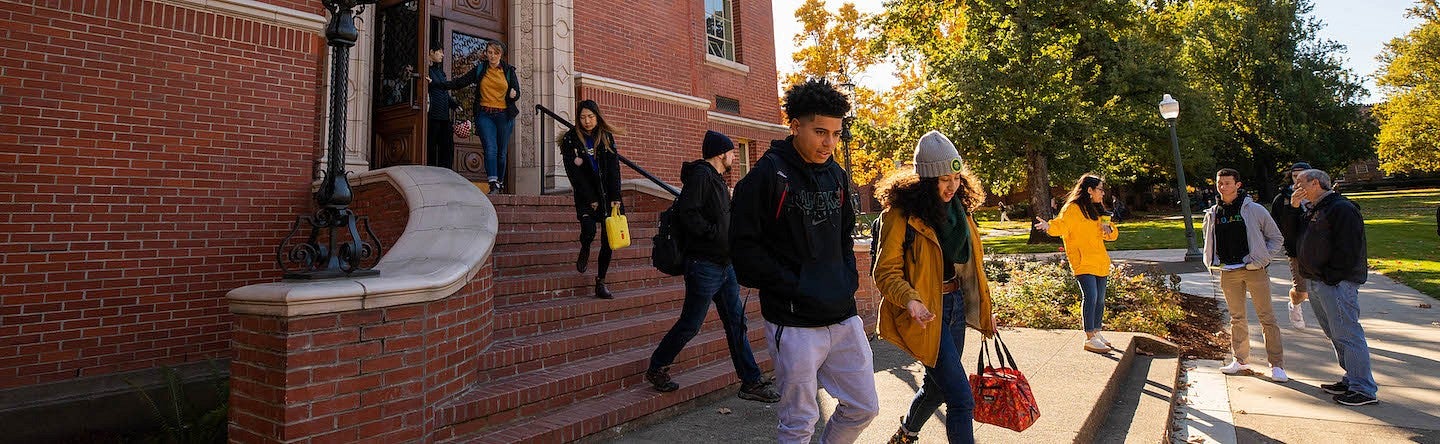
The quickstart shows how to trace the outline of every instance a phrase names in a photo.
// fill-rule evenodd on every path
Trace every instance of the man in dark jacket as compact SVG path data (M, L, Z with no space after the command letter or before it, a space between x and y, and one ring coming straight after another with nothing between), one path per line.
M1345 373L1338 383L1320 385L1321 389L1333 395L1337 403L1356 406L1376 403L1377 386L1372 375L1368 345L1359 318L1358 289L1367 279L1367 254L1364 221L1357 206L1348 199L1333 191L1330 177L1321 170L1312 169L1301 172L1295 191L1314 204L1306 214L1307 226L1298 243L1298 255L1301 275L1309 280L1310 292L1318 322L1335 349L1339 363Z
M1300 276L1296 253L1296 245L1300 235L1305 229L1305 219L1303 215L1309 203L1298 194L1293 192L1293 185L1298 179L1299 173L1312 168L1306 161L1293 164L1286 179L1287 184L1273 200L1270 209L1270 215L1279 227L1284 239L1284 247L1292 277L1292 285L1289 291L1289 318L1295 328L1305 328L1302 307L1303 302L1308 299L1308 287L1304 278Z
M741 285L758 289L781 400L777 410L779 443L809 443L821 411L817 403L818 381L824 381L827 392L840 401L821 436L821 443L852 443L879 411L870 349L862 321L858 316L854 296L859 284L851 234L856 220L846 172L831 157L838 144L843 119L851 104L826 80L809 80L786 91L784 106L792 136L776 142L736 186L730 231L735 268Z
M459 102L455 100L449 91L451 83L447 82L444 67L444 52L441 48L429 52L430 66L428 72L429 83L427 87L428 97L427 165L449 169L453 167L454 143L451 110L461 108Z
M680 317L661 341L652 355L645 378L657 391L667 392L679 389L668 373L670 365L688 342L699 332L713 299L723 325L733 365L742 382L738 396L743 399L774 403L780 401L780 395L769 381L765 380L750 347L744 304L739 296L739 285L730 260L729 230L730 220L730 195L723 173L729 171L735 160L733 143L726 135L713 131L707 131L702 145L703 159L684 164L681 171L683 188L675 204L684 247L686 294Z

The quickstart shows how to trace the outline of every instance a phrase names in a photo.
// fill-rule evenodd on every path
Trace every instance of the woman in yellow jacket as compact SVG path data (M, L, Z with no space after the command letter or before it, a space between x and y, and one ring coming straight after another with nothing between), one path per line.
M1080 179L1068 196L1057 218L1047 221L1037 218L1036 228L1062 238L1067 258L1081 289L1083 326L1087 339L1083 346L1088 351L1107 354L1113 347L1101 334L1107 278L1110 272L1111 261L1104 243L1118 239L1118 232L1113 225L1103 205L1104 187L1103 180L1097 176L1087 174Z
M989 336L996 330L991 312L988 284L984 272L979 231L970 212L985 199L977 179L965 168L953 143L934 130L922 137L917 145L913 171L896 172L881 183L879 193L886 208L881 215L877 253L873 276L883 297L879 319L879 335L913 356L927 367L925 378L891 443L916 443L920 428L943 402L947 405L946 434L950 443L973 443L973 412L975 405L968 377L960 361L967 325Z

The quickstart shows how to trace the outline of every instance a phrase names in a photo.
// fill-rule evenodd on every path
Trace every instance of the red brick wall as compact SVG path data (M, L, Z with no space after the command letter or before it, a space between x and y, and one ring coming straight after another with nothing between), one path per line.
M390 182L382 180L355 187L355 199L350 208L359 215L368 218L370 229L374 231L387 253L393 247L408 223L408 206L403 196ZM358 225L357 229L364 230L364 225ZM361 236L368 236L362 231Z
M0 389L229 355L231 317L223 294L232 288L278 278L273 250L295 216L307 210L310 172L317 142L317 89L323 42L315 35L148 1L52 1L0 3L0 156ZM276 4L320 14L319 2L291 0Z
M770 2L734 0L738 62L749 67L748 75L707 64L703 2L698 0L681 2L619 1L580 0L575 2L576 72L596 75L710 100L713 104L716 94L740 100L741 116L764 122L778 122L779 112L773 33ZM609 122L622 124L626 129L647 128L659 138L642 144L634 132L618 142L631 159L654 157L663 162L671 173L663 178L678 177L679 162L698 158L703 130L712 128L704 111L652 100L615 94L605 95L583 87L578 99L592 98L599 103ZM785 136L741 130L730 132L760 141L760 147L767 147L770 139ZM688 131L677 135L668 131Z
M427 442L438 427L434 407L476 383L479 353L491 344L493 266L488 261L465 288L446 298L430 302L330 314L283 318L235 314L235 358L232 363L229 440L240 443L292 442L311 439L321 442Z

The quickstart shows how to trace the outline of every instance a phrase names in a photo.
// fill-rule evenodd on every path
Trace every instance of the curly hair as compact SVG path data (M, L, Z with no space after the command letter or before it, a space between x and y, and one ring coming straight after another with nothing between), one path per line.
M1102 203L1097 203L1092 200L1089 195L1089 190L1093 188L1101 186L1103 179L1098 176L1091 174L1084 174L1077 182L1075 186L1067 196L1065 202L1069 204L1075 205L1080 208L1084 217L1092 220L1096 220L1105 215L1109 214Z
M933 228L943 227L948 215L945 205L936 205L941 201L938 188L938 178L920 178L911 168L897 171L882 179L876 186L876 194L885 207L899 209L903 214L917 216ZM956 195L966 210L972 212L984 202L985 194L977 177L965 167L960 174L961 183Z
M784 112L791 119L797 119L811 117L816 115L839 118L843 118L849 111L851 106L847 98L834 87L827 79L811 79L793 86L785 94Z

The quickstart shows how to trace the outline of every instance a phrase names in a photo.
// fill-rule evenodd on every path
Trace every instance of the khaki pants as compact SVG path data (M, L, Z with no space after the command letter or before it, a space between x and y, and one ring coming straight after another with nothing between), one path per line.
M1243 363L1250 364L1250 344L1246 305L1246 291L1250 294L1256 314L1261 325L1269 364L1273 367L1283 367L1283 350L1280 331L1274 315L1271 300L1270 281L1267 271L1263 269L1257 270L1240 269L1231 271L1221 271L1220 285L1227 304L1231 319L1232 350L1236 359Z

